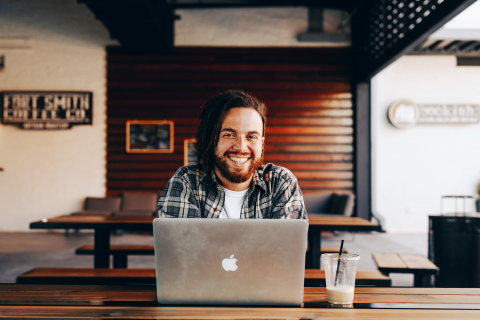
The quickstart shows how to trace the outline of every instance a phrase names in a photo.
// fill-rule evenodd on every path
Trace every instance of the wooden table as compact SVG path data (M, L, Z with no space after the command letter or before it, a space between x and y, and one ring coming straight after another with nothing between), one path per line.
M309 226L308 239L309 249L306 256L306 269L320 269L321 241L321 232L324 231L381 231L380 226L365 219L358 217L309 217Z
M292 319L384 319L388 318L403 319L478 319L480 314L480 289L402 288L356 288L353 308L332 308L327 304L326 288L305 288L303 308L232 307L214 307L160 306L156 301L156 286L81 286L0 284L0 318L69 318L162 319L219 319L265 318Z
M379 271L387 275L391 273L410 273L414 275L414 287L425 287L434 286L435 281L431 282L431 276L435 277L439 272L439 268L424 256L417 254L403 254L381 253L372 253L373 257Z
M109 268L110 260L109 256L110 246L110 234L112 230L120 229L127 230L137 230L152 231L153 227L153 219L156 217L132 216L116 216L112 217L98 216L75 216L66 215L57 217L50 218L45 221L38 221L30 223L30 229L94 229L94 245L95 249L94 258L94 268Z
M66 215L48 219L46 222L38 221L30 223L30 229L94 229L94 244L95 248L94 259L94 268L109 268L110 231L115 229L152 231L152 222L154 217L122 216L117 217L91 216L70 216ZM306 256L306 265L307 269L320 269L321 231L329 230L350 231L372 231L379 230L379 225L358 217L311 217L309 220L309 230L308 234L309 250Z

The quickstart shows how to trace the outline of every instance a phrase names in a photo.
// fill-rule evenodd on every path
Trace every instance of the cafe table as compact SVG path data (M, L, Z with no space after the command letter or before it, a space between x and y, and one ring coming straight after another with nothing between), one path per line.
M110 231L117 229L147 231L152 231L153 226L152 223L154 217L135 216L115 216L111 217L99 216L75 216L64 215L30 223L30 229L94 229L94 268L109 268ZM310 217L308 237L309 249L306 255L306 269L320 269L321 232L327 230L350 231L373 231L380 230L380 226L365 219L358 217Z
M326 287L304 288L304 302L303 307L201 306L187 306L159 305L156 300L156 286L122 286L100 285L93 286L36 285L0 284L0 318L50 318L61 319L65 318L86 319L100 318L105 319L250 319L255 318L274 319L480 319L480 288L397 288L359 287L355 288L354 304L348 308L332 307L327 303Z

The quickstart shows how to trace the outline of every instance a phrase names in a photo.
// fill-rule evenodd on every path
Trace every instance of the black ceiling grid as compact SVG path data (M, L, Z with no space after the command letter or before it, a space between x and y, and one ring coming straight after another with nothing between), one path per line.
M424 42L428 36L470 5L476 0L366 0L352 18L352 46L355 77L358 81L366 81L401 56L413 50Z
M410 52L409 55L452 55L464 57L480 57L480 40L460 40L450 39L446 40L438 39L429 39Z

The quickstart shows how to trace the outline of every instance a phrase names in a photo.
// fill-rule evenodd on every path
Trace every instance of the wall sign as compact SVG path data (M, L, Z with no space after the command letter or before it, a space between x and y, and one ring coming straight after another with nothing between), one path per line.
M184 166L192 165L196 165L198 163L197 159L196 146L196 139L185 139L184 142Z
M2 105L2 123L19 125L24 129L69 129L73 125L79 125L92 124L92 92L3 92L1 97Z
M173 128L174 122L172 121L131 120L126 122L126 151L129 153L172 153L174 150L173 136L174 136Z
M408 128L413 126L418 123L425 124L463 124L480 123L480 105L470 104L416 104L407 100L402 100L392 103L388 110L388 117L391 124L398 128Z

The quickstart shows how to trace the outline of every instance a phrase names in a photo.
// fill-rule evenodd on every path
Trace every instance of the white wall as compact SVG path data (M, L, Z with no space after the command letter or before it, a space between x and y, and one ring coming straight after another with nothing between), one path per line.
M81 208L84 196L105 196L106 132L106 60L105 45L111 43L107 30L102 25L84 5L80 5L74 0L23 0L13 1L1 0L0 5L0 54L5 55L6 65L4 70L0 72L0 90L45 90L60 91L64 90L93 91L93 125L74 126L69 130L47 131L24 130L11 125L0 124L0 167L5 168L0 174L0 230L28 230L31 221L68 213ZM18 50L6 48L11 37L16 38L28 38L32 48Z
M456 125L426 125L418 124L408 129L397 129L387 121L387 111L390 104L396 99L407 99L417 103L471 103L480 104L480 67L457 67L455 57L451 56L403 56L372 79L372 158L373 210L385 218L385 230L394 233L428 233L428 214L440 214L440 200L442 195L474 195L480 175L480 124ZM446 211L453 211L453 201L445 202ZM474 212L473 203L470 200L467 211Z

